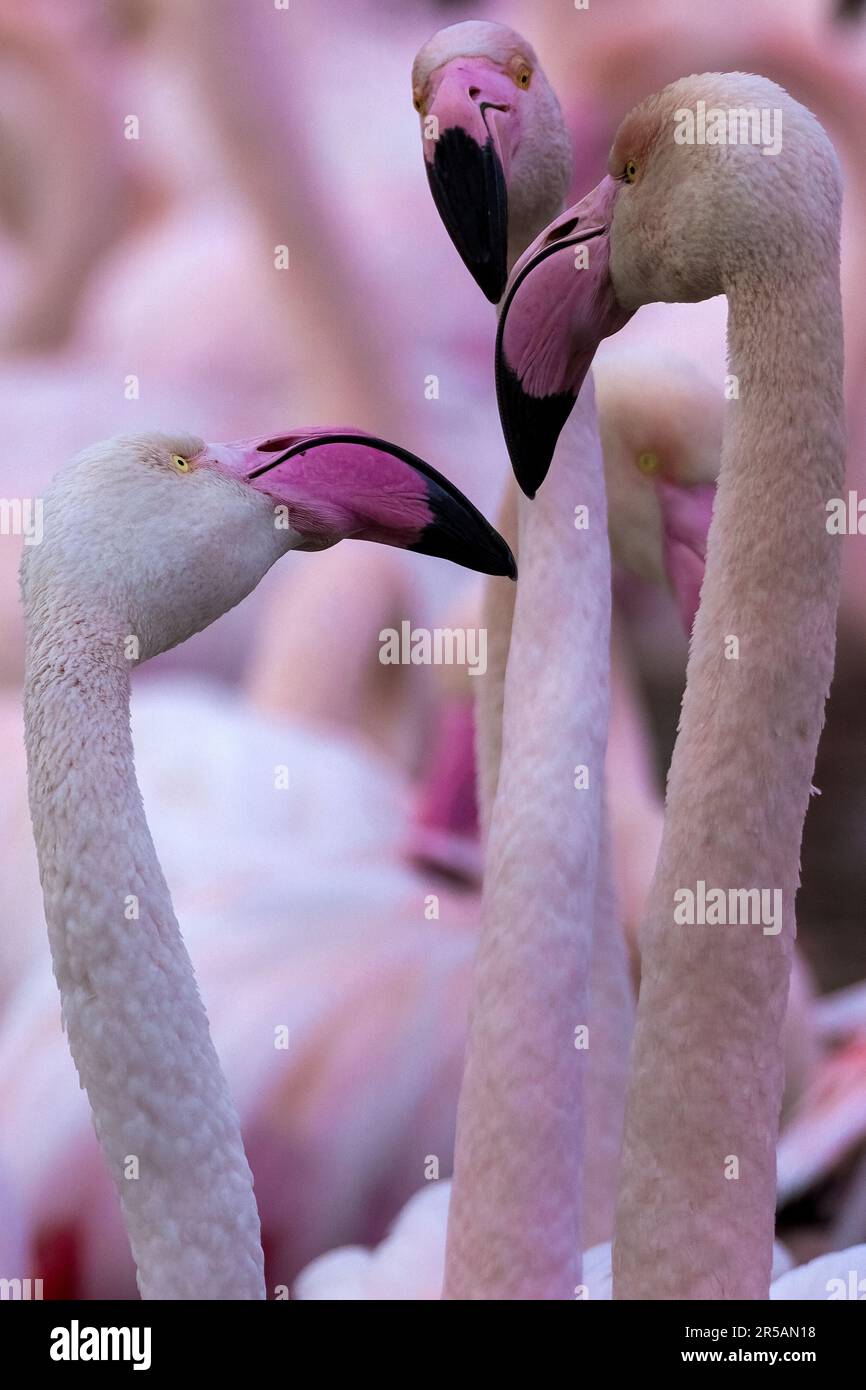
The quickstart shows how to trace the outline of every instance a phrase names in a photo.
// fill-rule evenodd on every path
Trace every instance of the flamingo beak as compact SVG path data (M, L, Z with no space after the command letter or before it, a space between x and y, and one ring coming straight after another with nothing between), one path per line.
M497 398L503 431L517 481L527 496L533 497L547 474L561 430L568 419L600 341L619 330L631 316L616 300L609 272L609 231L619 184L608 175L592 192L549 226L518 261L509 280L497 333L495 356Z
M319 550L349 538L373 541L447 559L466 568L486 574L517 578L516 564L510 548L494 528L455 486L422 460L401 447L357 430L315 428L281 436L255 439L231 445L209 445L202 463L264 493L274 503L275 523L298 537L295 549Z
M459 254L481 290L492 303L499 303L507 281L508 215L507 178L517 131L517 114L514 108L514 83L488 59L464 57L452 61L433 74L430 85L432 96L422 117L425 166L433 198L441 218Z
M699 604L706 562L707 542L716 491L714 482L688 486L658 478L656 485L662 517L664 565L686 634L690 635Z

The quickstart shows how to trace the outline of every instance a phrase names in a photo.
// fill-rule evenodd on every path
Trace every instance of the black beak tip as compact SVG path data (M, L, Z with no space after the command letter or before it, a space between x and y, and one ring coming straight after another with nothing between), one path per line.
M507 193L502 166L491 139L482 147L460 127L456 126L443 131L437 141L432 162L424 160L431 192L443 223L465 265L488 300L496 305L504 292L507 281Z
M506 541L480 512L451 481L417 456L377 440L376 442L411 465L424 480L429 519L417 540L407 547L413 551L445 559L462 567L485 574L517 579L517 566L511 550Z
M509 442L509 454L515 479L524 495L531 501L535 499L548 474L554 451L555 443L548 449L542 447L537 443L515 446Z
M505 264L500 267L483 264L472 265L466 264L476 283L491 304L498 305L506 286L507 280L507 268Z
M517 565L513 554L505 539L468 503L458 511L449 506L447 512L439 507L434 508L435 520L419 541L410 547L418 552L436 556L479 573L517 580Z
M491 562L490 567L481 571L497 577L505 577L513 581L517 580L518 572L515 558L508 544L500 534L491 528L492 535L491 539L495 537L495 546L491 548Z
M496 366L496 389L501 425L516 481L525 495L532 501L547 476L561 431L575 404L576 395L569 391L541 397L534 397L525 392L516 373L509 367L503 356L500 345L497 349Z

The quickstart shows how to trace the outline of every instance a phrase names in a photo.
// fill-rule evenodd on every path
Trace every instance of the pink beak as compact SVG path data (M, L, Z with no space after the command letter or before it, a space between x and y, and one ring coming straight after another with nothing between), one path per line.
M656 485L662 515L664 564L686 634L690 635L699 604L706 562L707 541L717 486L711 483L688 486L659 479Z
M255 487L285 512L285 526L303 538L297 549L319 550L347 538L368 540L445 558L479 572L516 578L515 560L506 542L457 488L423 461L399 446L357 430L312 428L277 437L264 437L231 444L208 446L198 464Z
M619 183L607 175L591 193L555 221L540 235L514 267L507 289L496 340L496 383L501 423L515 474L523 491L532 498L548 472L558 437L570 413L600 341L619 330L632 315L617 303L609 273L609 232Z
M433 198L444 224L463 261L488 299L497 304L507 282L508 211L507 177L517 132L517 113L514 106L515 87L511 79L487 58L461 57L446 64L430 77L432 98L422 119L425 166ZM432 121L435 134L427 134Z

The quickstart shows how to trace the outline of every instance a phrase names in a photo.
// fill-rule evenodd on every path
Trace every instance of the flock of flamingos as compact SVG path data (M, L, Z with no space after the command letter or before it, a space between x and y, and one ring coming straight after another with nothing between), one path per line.
M305 1299L829 1299L840 1282L866 1290L866 1244L833 1252L798 1267L775 1237L778 1125L797 1060L796 900L801 840L833 664L842 550L825 525L827 499L844 495L846 454L839 258L841 187L835 150L815 117L774 82L736 72L685 77L644 101L619 125L605 178L574 207L562 210L574 155L558 101L531 45L510 27L475 20L439 30L417 54L411 77L431 195L457 251L499 315L492 378L513 473L495 530L449 481L404 447L339 424L217 445L178 435L120 436L89 449L60 471L45 496L44 535L21 565L26 631L25 727L30 812L64 1029L104 1159L99 1174L80 1164L75 1185L78 1293L122 1287L129 1239L142 1298L258 1299L285 1295ZM285 552L328 548L346 537L417 551L482 572L489 661L475 704L478 817L484 846L480 939L460 935L419 973L406 938L363 923L340 966L341 1012L317 1013L315 942L309 942L299 1046L356 1054L341 1073L369 1104L365 1045L390 1058L364 978L365 954L377 957L380 987L405 996L414 1047L432 1057L424 1095L403 1094L396 1065L380 1070L382 1128L362 1174L339 1156L364 1130L324 1063L310 1064L294 1114L307 1133L304 1165L274 1111L240 1100L261 1091L264 1073L241 1029L219 1057L170 896L175 861L160 868L134 766L166 721L220 725L221 710L157 697L130 718L131 667L183 642L241 602ZM645 815L652 882L641 910L639 993L636 998L626 931L632 884L650 875L627 861L617 823L617 771L630 754L611 647L612 557L639 583L669 585L690 643L686 688L662 823ZM598 345L649 304L690 302L727 296L729 369L740 391L725 407L688 364L590 368ZM677 144L676 113L699 105L782 112L782 150L769 159L753 144ZM229 1008L239 963L259 977L262 1017L278 1017L290 967L274 973L263 929L241 936L205 974L209 1014ZM380 1246L328 1249L329 1184L345 1210L371 1208L389 1190L417 1190ZM460 753L431 789L417 853L430 854L472 815L462 800L473 750L452 726ZM698 884L731 893L760 887L781 904L779 920L677 921L674 904ZM76 1172L76 1139L56 1160L57 1203L37 1239L8 1225L2 1270L63 1261L62 1171ZM407 1122L446 1153L450 1135L425 1121L459 1076L453 1180L432 1180L406 1151ZM175 834L209 841L233 864L231 813L204 796ZM655 391L683 396L689 448L654 411ZM284 853L287 826L261 826L262 860L248 878ZM210 902L184 932L207 961ZM35 1075L72 1078L53 1038ZM33 1043L33 1035L0 1044L4 1076ZM249 735L246 756L272 767L274 755L264 733ZM311 933L303 898L291 903L289 864L282 873L298 930ZM308 1252L292 1243L300 1210L317 1237ZM468 1040L447 1020L469 992ZM308 743L298 774L316 784L316 742ZM239 806L237 818L274 816L271 800ZM325 1120L342 1105L349 1116L340 1135ZM46 993L34 1020L57 1007Z

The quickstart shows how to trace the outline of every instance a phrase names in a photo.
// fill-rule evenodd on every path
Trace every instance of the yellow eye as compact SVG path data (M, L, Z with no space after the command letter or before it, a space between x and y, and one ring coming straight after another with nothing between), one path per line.
M527 89L530 85L532 73L528 65L521 60L514 69L513 78L517 86L523 89Z
M624 172L624 178L627 183L634 183L637 176L637 163L633 160L629 160L626 164Z
M177 454L172 454L171 461L174 467L181 473L188 473L190 470L190 465L188 460Z
M660 470L660 461L657 455L651 452L644 452L638 457L637 464L639 471L646 476L653 476Z
M415 94L413 97L413 105L415 110L420 114L423 112L423 102L421 96Z

